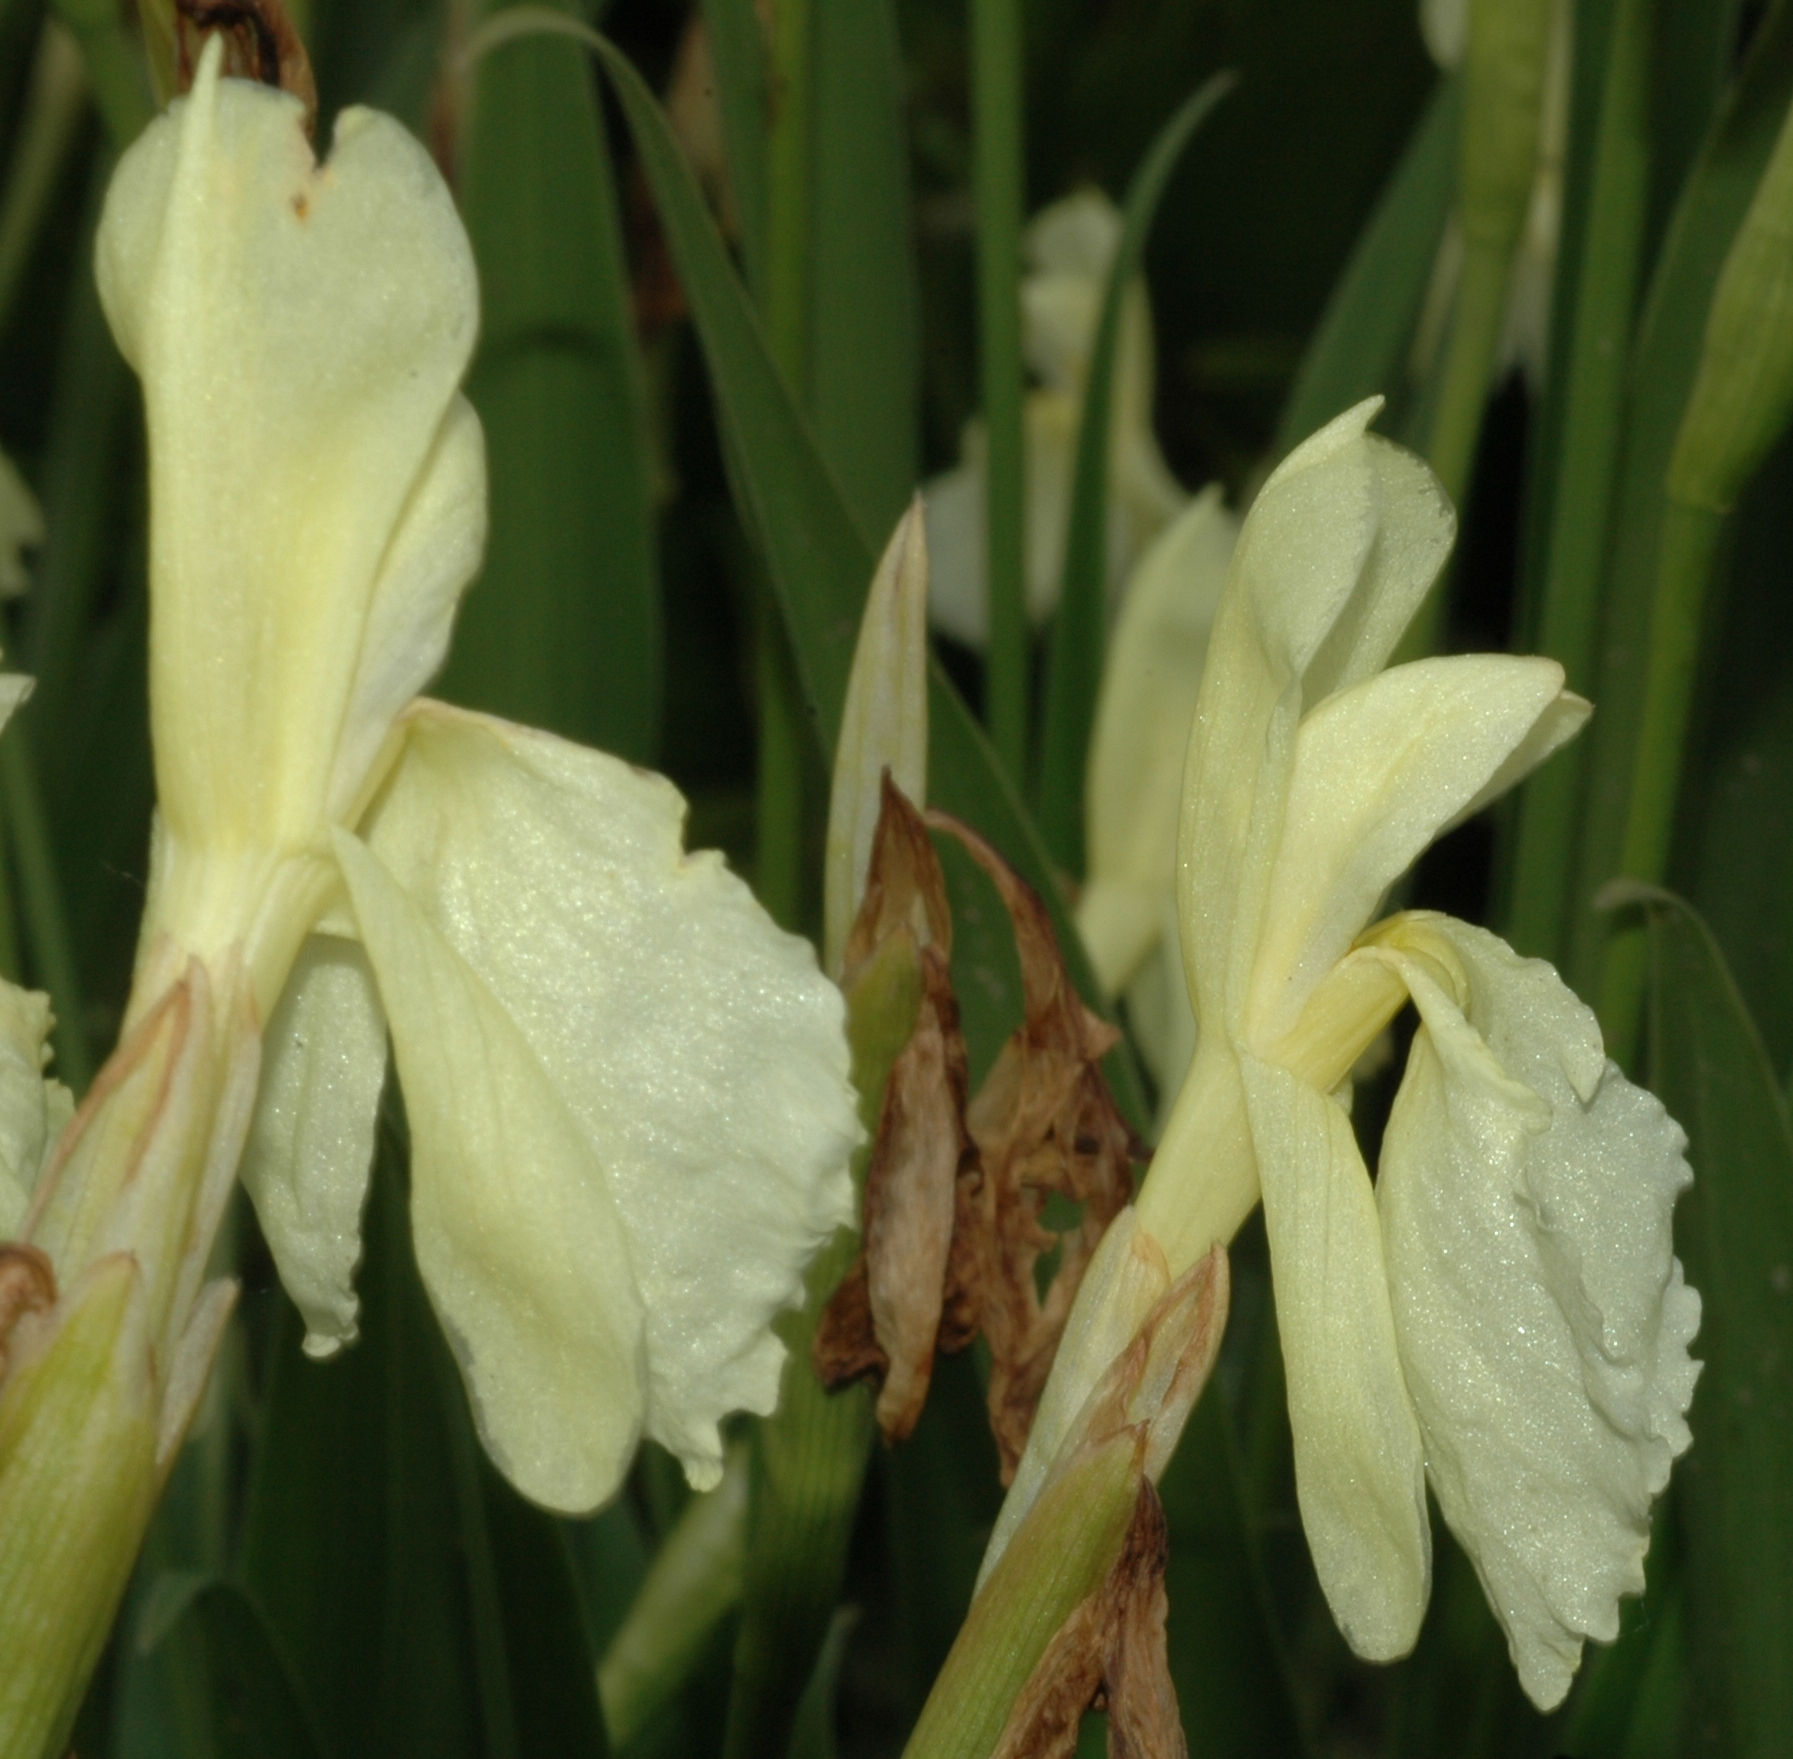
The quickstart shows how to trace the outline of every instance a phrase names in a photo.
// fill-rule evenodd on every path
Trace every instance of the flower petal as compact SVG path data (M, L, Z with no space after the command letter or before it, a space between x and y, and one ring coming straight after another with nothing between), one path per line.
M1161 919L1160 901L1174 889L1177 823L1184 763L1212 625L1238 530L1216 487L1208 489L1163 533L1139 563L1128 586L1103 672L1090 751L1088 785L1088 881L1079 905L1078 921L1099 979L1111 995L1126 987L1156 940Z
M412 1223L419 1270L461 1369L482 1438L496 1463L524 1495L553 1509L587 1512L613 1493L633 1455L641 1430L645 1391L643 1312L624 1229L593 1149L508 1012L367 846L338 831L336 853L390 1024L412 1137Z
M1348 1118L1340 1104L1277 1067L1247 1056L1241 1062L1263 1193L1294 1444L1299 1504L1315 1567L1338 1625L1355 1652L1373 1661L1406 1655L1416 1639L1430 1590L1430 1537L1419 1429L1402 1379L1374 1196Z
M1424 660L1383 672L1322 702L1301 721L1283 831L1257 956L1249 1031L1260 1048L1272 1046L1293 1027L1309 996L1366 926L1385 890L1518 753L1542 722L1556 735L1563 719L1552 712L1562 697L1563 669L1550 659L1480 655Z
M1698 1368L1686 1351L1698 1323L1699 1302L1672 1255L1671 1206L1689 1180L1682 1133L1656 1100L1604 1059L1597 1023L1545 962L1521 959L1494 936L1444 918L1398 919L1385 943L1405 975L1423 1019L1385 1137L1379 1186L1398 1338L1444 1517L1477 1565L1528 1695L1546 1709L1565 1695L1585 1637L1614 1638L1619 1594L1642 1591L1650 1503L1690 1438L1684 1418Z
M852 1216L847 1157L858 1135L839 992L819 975L809 944L778 930L717 855L682 853L683 802L666 780L544 734L423 702L409 716L406 748L366 830L374 851L511 1019L586 1139L622 1218L647 1314L647 1432L681 1456L694 1483L713 1483L722 1466L718 1421L733 1409L772 1410L784 1351L768 1327L773 1314L801 1300L803 1267L820 1243Z
M265 1035L262 1076L241 1173L285 1288L306 1321L305 1350L316 1358L330 1355L357 1336L353 1275L361 1253L360 1222L374 1151L378 1109L386 1069L386 1023L365 956L352 941L318 933L306 941Z
M340 114L328 163L315 164L297 100L250 82L217 78L217 51L208 48L192 91L149 127L123 158L107 197L96 249L100 293L122 350L142 376L150 439L152 640L151 693L161 815L176 842L244 841L277 848L318 839L376 580L433 452L476 337L477 293L472 255L450 194L425 149L395 120L354 108Z

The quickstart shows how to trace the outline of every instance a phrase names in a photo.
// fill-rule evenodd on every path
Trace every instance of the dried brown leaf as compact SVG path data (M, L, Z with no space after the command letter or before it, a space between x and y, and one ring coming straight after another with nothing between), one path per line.
M988 1408L1002 1459L1004 1484L1012 1481L1065 1322L1087 1263L1108 1224L1132 1197L1134 1164L1149 1154L1118 1109L1099 1065L1118 1040L1116 1030L1085 1006L1067 974L1049 915L1040 897L979 834L949 815L934 812L927 822L956 836L990 876L1011 917L1023 979L1026 1017L999 1055L966 1118L982 1170L976 1235L980 1250L981 1325L993 1355ZM1047 1195L1055 1191L1083 1208L1077 1225L1060 1235L1042 1224ZM1060 1261L1042 1300L1034 1276L1038 1260L1057 1248Z
M1169 1672L1165 1628L1167 1609L1164 1577L1168 1554L1168 1533L1162 1506L1151 1482L1142 1476L1132 1519L1122 1549L1101 1588L1075 1608L1048 1645L1011 1710L991 1759L1067 1759L1075 1753L1082 1714L1101 1701L1108 1714L1110 1759L1188 1759L1174 1688Z
M213 34L224 37L223 74L276 87L298 97L304 105L306 133L313 133L317 112L316 85L305 46L279 0L175 0L177 19L177 91L189 90L206 40Z
M945 1348L962 1347L971 1334L964 1327L965 1296L953 1279L964 1270L965 1252L955 1248L962 1182L975 1179L974 1149L964 1124L968 1070L949 970L951 925L941 870L921 815L886 774L865 896L845 949L843 983L849 992L881 951L899 938L912 946L922 984L913 1029L889 1071L866 1178L863 1253L826 1308L813 1351L818 1374L831 1387L868 1374L884 1376L876 1414L887 1440L899 1440L911 1433L923 1407L945 1315Z

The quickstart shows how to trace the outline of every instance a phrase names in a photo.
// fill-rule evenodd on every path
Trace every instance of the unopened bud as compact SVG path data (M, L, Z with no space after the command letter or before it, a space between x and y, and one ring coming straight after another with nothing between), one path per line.
M1698 370L1667 472L1669 493L1674 501L1715 512L1727 512L1783 431L1793 410L1793 111L1791 107L1719 275L1710 308Z
M925 800L927 772L927 630L928 564L923 506L918 496L897 524L871 583L848 684L834 767L824 869L824 967L838 978L847 938L863 896L874 836L882 808L882 775L887 768L897 787L919 807Z
M1468 244L1511 254L1524 224L1536 172L1545 96L1547 58L1556 0L1470 0L1459 187L1463 229Z

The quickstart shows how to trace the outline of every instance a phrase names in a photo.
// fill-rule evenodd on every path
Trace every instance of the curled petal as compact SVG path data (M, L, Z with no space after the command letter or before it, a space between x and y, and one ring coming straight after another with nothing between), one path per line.
M623 1224L646 1317L646 1432L680 1456L695 1483L713 1484L723 1463L718 1421L731 1410L771 1411L784 1352L768 1323L802 1298L802 1269L821 1242L852 1217L847 1158L858 1134L839 991L821 977L808 944L777 929L716 854L682 852L683 801L666 780L549 736L424 702L409 715L405 750L365 830L372 847L420 912L514 1025L543 1079L575 1121Z
M1271 1045L1293 1026L1308 998L1367 924L1383 894L1447 823L1484 795L1490 779L1506 773L1515 754L1547 754L1551 744L1531 738L1541 724L1553 738L1563 737L1563 672L1551 659L1482 655L1424 660L1383 672L1321 702L1301 722L1283 832L1256 961L1251 1026L1254 1042ZM1579 703L1572 726L1586 718L1586 704Z
M1374 1196L1346 1113L1338 1103L1279 1068L1245 1056L1242 1068L1264 1199L1294 1445L1298 1498L1315 1568L1339 1627L1357 1654L1381 1662L1405 1655L1416 1639L1430 1590L1430 1536L1419 1428L1403 1381Z
M357 1306L352 1279L361 1252L360 1219L373 1158L378 1108L386 1067L386 1022L365 956L349 940L319 934L306 941L265 1036L263 1074L241 1173L284 1285L306 1322L305 1350L315 1357L325 1357L355 1339Z
M1528 1695L1546 1709L1565 1695L1585 1637L1614 1638L1619 1594L1641 1591L1651 1503L1690 1437L1684 1418L1698 1368L1687 1354L1700 1309L1672 1254L1671 1206L1690 1178L1681 1131L1656 1100L1605 1059L1595 1019L1543 961L1523 960L1492 935L1445 918L1397 919L1385 944L1410 987L1423 1019L1385 1137L1379 1191L1401 1355L1425 1440L1428 1468L1445 1517L1477 1565Z
M412 1223L419 1270L465 1379L478 1428L491 1456L521 1492L550 1508L589 1511L615 1491L639 1438L645 1399L644 1316L625 1231L593 1149L506 1009L366 845L337 832L337 854L389 1021L412 1137Z

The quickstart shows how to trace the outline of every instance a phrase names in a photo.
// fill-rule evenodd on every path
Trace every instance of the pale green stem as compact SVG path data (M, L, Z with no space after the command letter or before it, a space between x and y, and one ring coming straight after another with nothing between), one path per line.
M1682 772L1703 619L1726 516L1715 510L1670 499L1664 505L1641 720L1635 749L1620 866L1621 875L1653 883L1665 878ZM1643 927L1628 924L1615 931L1608 944L1601 985L1599 1013L1609 1053L1622 1064L1629 1064L1636 1050L1645 982L1645 943Z
M1021 81L1022 36L1018 0L972 0L971 10L980 392L986 432L985 500L989 621L987 718L995 747L1017 788L1025 788L1028 748L1030 647L1025 598L1025 470L1023 424L1023 372L1019 284L1024 194Z
M1126 1430L1065 1469L1049 1483L973 1604L904 1751L904 1759L988 1759L1017 1699L1056 1632L1073 1610L1102 1584L1126 1540L1142 1478L1140 1437Z
M112 0L56 0L55 9L77 40L109 138L119 150L131 143L154 114L145 68L126 23L124 11Z

